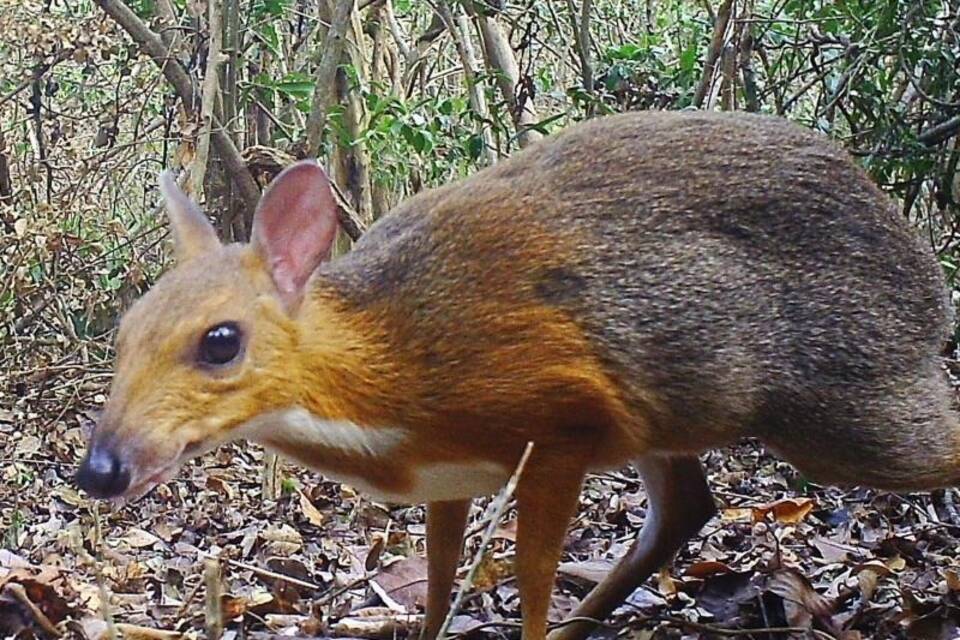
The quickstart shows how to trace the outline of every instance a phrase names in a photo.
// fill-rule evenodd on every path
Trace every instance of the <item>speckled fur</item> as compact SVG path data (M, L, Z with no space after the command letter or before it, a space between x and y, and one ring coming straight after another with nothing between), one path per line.
M772 117L703 113L639 113L604 118L572 128L466 180L413 197L373 227L348 256L320 268L314 286L377 319L387 328L391 349L418 373L406 390L425 405L460 406L481 416L497 407L490 394L524 386L508 358L511 344L538 339L537 327L520 322L509 332L508 315L530 306L552 307L582 332L637 427L621 440L640 450L697 451L756 435L815 480L893 488L923 488L957 481L958 425L938 356L952 324L940 270L930 252L892 204L847 157L825 137Z

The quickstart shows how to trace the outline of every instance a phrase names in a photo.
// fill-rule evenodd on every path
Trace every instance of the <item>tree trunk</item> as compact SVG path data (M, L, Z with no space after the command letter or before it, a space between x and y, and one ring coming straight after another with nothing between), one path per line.
M538 122L537 112L533 104L533 94L521 85L520 71L512 48L496 17L477 12L474 4L466 5L471 14L474 15L479 24L484 46L484 53L487 67L493 71L500 91L509 109L517 134L518 145L522 148L542 138L542 134L531 126Z

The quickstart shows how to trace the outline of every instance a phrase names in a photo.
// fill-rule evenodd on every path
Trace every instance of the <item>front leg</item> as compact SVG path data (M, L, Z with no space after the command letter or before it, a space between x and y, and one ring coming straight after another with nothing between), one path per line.
M552 589L568 526L576 511L586 466L577 454L567 455L538 451L535 446L517 486L518 527L516 549L516 569L521 603L523 640L544 640L546 633L547 617Z
M426 527L428 566L428 590L425 622L421 634L421 640L434 640L449 610L451 592L459 562L468 513L471 503L469 499L452 501L432 502L427 504L427 523Z

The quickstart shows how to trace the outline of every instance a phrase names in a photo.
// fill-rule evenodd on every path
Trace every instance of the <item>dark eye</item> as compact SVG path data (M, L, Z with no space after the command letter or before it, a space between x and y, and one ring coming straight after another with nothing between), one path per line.
M202 364L221 365L229 363L237 357L242 347L242 333L237 324L230 322L214 325L202 337L199 350L199 359Z

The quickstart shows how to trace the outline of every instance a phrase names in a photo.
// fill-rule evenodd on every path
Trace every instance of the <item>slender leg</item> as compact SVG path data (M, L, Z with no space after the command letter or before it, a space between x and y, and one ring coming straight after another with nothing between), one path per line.
M427 528L428 590L425 622L421 634L421 640L434 640L449 610L451 592L460 558L467 518L471 500L457 500L455 501L432 502L427 505Z
M638 461L636 465L642 476L648 498L648 508L645 521L638 537L627 553L602 582L593 589L570 616L603 620L654 572L672 560L675 553L689 537L694 536L713 515L716 509L699 461L695 456L665 457L648 456ZM550 640L582 640L587 637L595 625L583 621L557 628L550 636Z
M516 569L521 603L523 640L544 640L546 633L547 617L551 594L567 528L576 510L585 468L575 456L559 456L534 449L517 487L518 524L516 554Z

